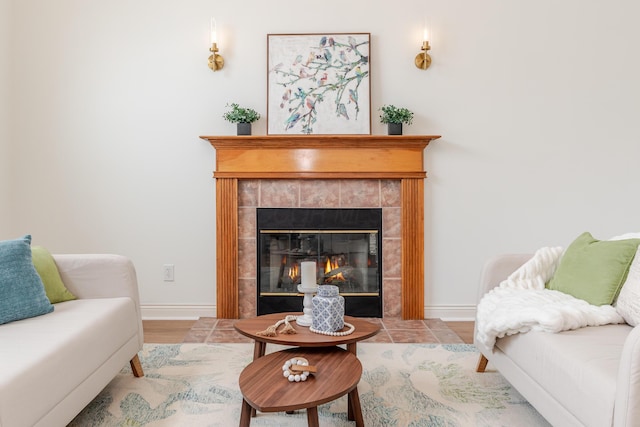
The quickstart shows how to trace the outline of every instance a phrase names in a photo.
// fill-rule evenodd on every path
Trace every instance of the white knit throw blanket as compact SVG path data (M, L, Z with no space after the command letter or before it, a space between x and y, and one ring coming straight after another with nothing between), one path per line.
M476 324L476 340L489 348L493 347L497 338L530 331L557 332L585 327L625 322L612 305L594 306L585 301L558 291L546 289L545 285L552 277L564 250L559 247L546 247L538 250L533 257L482 298L477 307Z

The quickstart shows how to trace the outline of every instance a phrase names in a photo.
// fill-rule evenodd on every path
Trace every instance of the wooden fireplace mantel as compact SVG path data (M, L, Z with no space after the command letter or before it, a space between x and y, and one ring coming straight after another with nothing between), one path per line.
M431 141L441 137L437 135L403 135L399 136L371 135L270 135L266 136L200 136L216 149L216 168L213 175L216 179L217 283L217 318L239 318L238 272L238 179L399 179L401 183L402 232L401 310L403 319L422 319L424 315L424 179L426 175L424 168L424 150Z

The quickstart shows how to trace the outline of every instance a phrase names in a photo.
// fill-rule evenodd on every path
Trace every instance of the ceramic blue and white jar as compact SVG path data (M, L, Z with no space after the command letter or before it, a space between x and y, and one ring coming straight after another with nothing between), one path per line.
M312 328L318 331L325 332L334 332L343 329L344 325L344 298L339 293L339 287L332 285L320 285L317 289L317 293L312 300Z

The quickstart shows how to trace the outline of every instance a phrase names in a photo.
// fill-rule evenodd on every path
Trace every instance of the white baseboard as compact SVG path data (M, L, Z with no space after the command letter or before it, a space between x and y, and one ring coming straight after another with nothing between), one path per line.
M216 317L216 307L213 305L141 305L142 318L145 320L194 320L200 317ZM474 321L476 313L476 305L435 305L433 306L425 306L425 318L439 318L446 321Z
M213 305L141 305L142 320L196 320L201 317L216 317L216 307Z
M476 314L476 305L439 305L435 306L425 306L425 318L439 318L445 321L474 321Z

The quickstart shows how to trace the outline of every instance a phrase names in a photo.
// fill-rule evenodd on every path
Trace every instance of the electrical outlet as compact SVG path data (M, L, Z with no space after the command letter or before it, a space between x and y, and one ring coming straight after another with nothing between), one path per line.
M174 264L166 264L164 265L163 266L163 280L166 281L170 282L174 281Z

